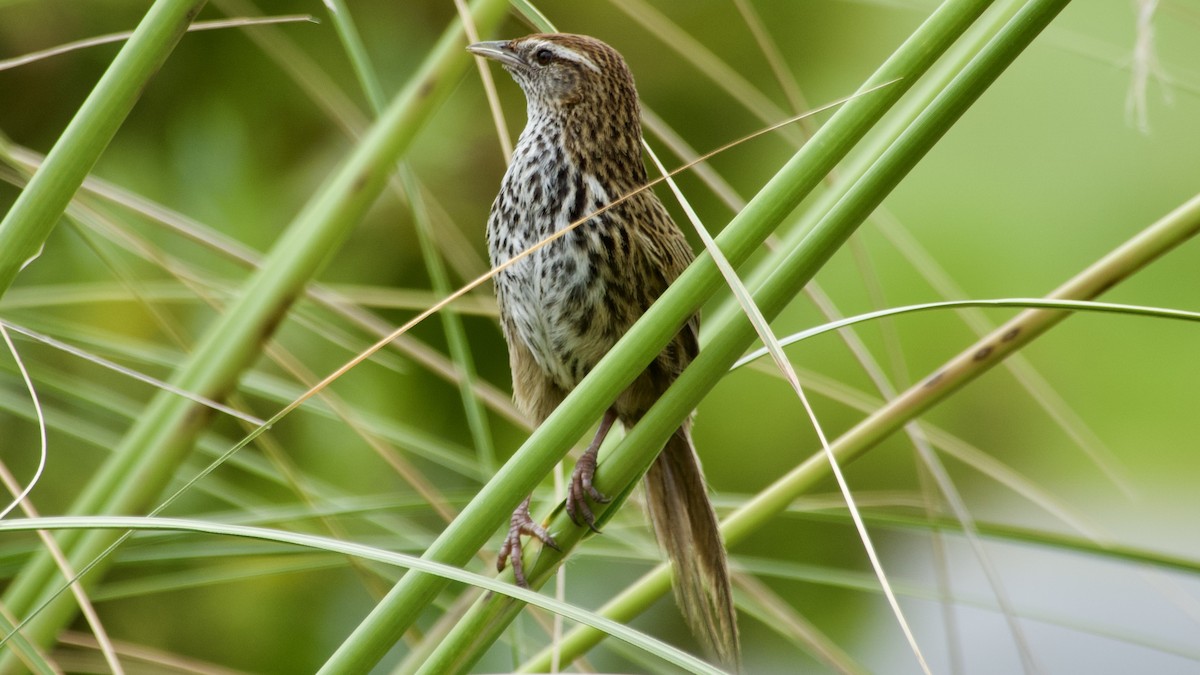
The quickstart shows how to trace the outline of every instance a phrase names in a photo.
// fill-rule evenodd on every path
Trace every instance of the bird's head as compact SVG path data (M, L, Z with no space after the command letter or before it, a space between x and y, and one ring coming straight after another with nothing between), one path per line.
M551 34L536 34L505 41L482 42L470 45L467 49L473 53L499 62L513 77L522 88L532 109L547 112L565 112L584 103L612 113L629 111L631 107L636 117L637 98L632 76L620 54L610 46L592 37L570 34L555 33Z

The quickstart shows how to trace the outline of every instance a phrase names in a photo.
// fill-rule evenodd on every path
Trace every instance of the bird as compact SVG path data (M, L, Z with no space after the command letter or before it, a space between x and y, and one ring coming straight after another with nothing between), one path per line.
M690 245L648 184L643 158L639 99L632 74L620 52L594 37L564 33L540 33L510 40L479 42L466 48L473 54L499 62L526 94L527 119L488 217L486 233L491 264L497 268L557 232L583 220L576 228L500 271L494 278L502 330L509 349L515 403L527 415L541 424L695 257ZM669 439L644 477L647 508L656 537L672 562L676 601L694 634L721 662L736 666L740 659L736 618L725 548L692 437L690 416ZM636 424L698 354L699 314L690 317L659 355L605 411L594 439L574 467L565 506L574 523L596 529L591 504L610 501L593 484L599 447L617 420L627 429ZM510 558L516 583L527 586L522 565L522 535L531 536L552 547L558 546L545 527L531 519L528 496L513 514L497 564L501 571Z

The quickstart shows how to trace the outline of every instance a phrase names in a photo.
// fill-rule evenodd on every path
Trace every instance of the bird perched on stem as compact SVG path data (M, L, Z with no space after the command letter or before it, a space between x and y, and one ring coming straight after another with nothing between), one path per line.
M550 414L693 259L693 252L657 197L648 188L642 153L638 98L631 73L618 51L592 37L566 34L536 34L513 40L477 43L467 48L473 53L499 62L525 91L528 118L491 211L486 232L492 265L499 266L555 233L586 218L581 225L497 274L495 281L502 326L509 348L515 400L522 410L540 423ZM728 665L739 662L736 621L724 547L691 436L689 419L673 434L645 476L648 510L657 536L674 564L676 598L693 631ZM609 501L592 484L599 447L615 420L628 428L637 423L698 353L698 316L691 317L665 349L607 409L594 439L574 468L565 505L573 521L595 528L590 502ZM521 535L530 535L557 549L551 534L530 517L528 497L515 512L497 564L501 570L510 558L517 582L524 586Z

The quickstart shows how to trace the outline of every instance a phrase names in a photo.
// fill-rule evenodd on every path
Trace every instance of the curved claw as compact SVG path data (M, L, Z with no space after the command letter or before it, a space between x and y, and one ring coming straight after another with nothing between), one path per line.
M513 513L510 520L510 528L500 549L497 561L497 571L503 571L507 562L511 559L515 581L520 587L529 588L528 583L524 574L522 557L523 547L521 536L526 535L537 538L545 545L556 550L561 550L549 532L541 525L532 519L529 511L530 497L527 497L517 508Z
M588 503L588 498L597 503L610 503L611 498L601 493L593 484L593 479L596 469L598 444L594 444L578 461L573 471L566 501L566 510L569 516L576 525L587 525L593 532L600 533L595 526L595 517Z

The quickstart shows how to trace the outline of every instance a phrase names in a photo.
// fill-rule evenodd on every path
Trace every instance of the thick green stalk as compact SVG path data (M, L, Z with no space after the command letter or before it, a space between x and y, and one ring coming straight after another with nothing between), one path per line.
M679 326L724 284L721 276L707 254L702 254L554 413L540 427L424 554L425 558L455 565L465 564L488 539L525 495L531 492L611 402L674 336ZM733 265L742 264L943 50L990 4L988 0L953 0L944 4L862 87L863 91L895 80L894 84L848 102L778 173L717 238L717 243ZM432 576L409 572L325 664L324 673L355 673L368 671L388 651L446 583ZM568 537L579 535L564 525L554 531ZM653 448L645 446L651 454L663 445L661 441Z
M395 161L410 145L423 121L452 89L469 63L461 24L456 20L442 37L422 67L342 165L299 214L245 286L239 298L219 317L171 379L173 385L215 399L236 386L239 375L257 359L262 340L271 332L290 305L349 231L356 225L383 188ZM71 509L71 514L117 514L144 512L163 491L185 455L207 414L187 400L164 392L156 396ZM28 563L5 593L4 602L13 613L23 617L49 601L44 610L26 626L25 634L40 645L49 641L74 613L74 606L66 596L51 600L62 584L50 556L41 553ZM118 532L94 531L62 534L60 540L75 570L85 566L117 539ZM475 20L483 27L499 22L506 4L503 0L477 0L474 4Z
M774 316L796 295L830 255L994 80L1070 0L1031 0L918 118L788 256L754 296L764 315ZM686 415L755 338L755 332L743 315L732 315L689 368L605 462L606 473L597 472L598 482L621 484L627 465L641 466L647 461L641 448L664 442L675 424ZM830 472L825 455L817 454L756 498L753 506L740 509L724 521L722 531L731 546L766 524L805 489ZM841 463L856 458L956 388L938 378L939 395L912 401L903 414L876 425L859 424L831 446ZM620 621L628 621L669 589L669 569L663 564L605 606L600 613ZM575 658L602 639L602 633L577 628L555 646L564 659ZM545 651L525 666L525 672L535 672L548 664L549 653ZM909 392L930 388L929 381ZM998 354L990 351L984 355L995 359Z
M157 0L82 105L37 171L0 224L0 296L7 291L24 265L37 254L82 182L125 119L150 79L162 65L206 0Z

